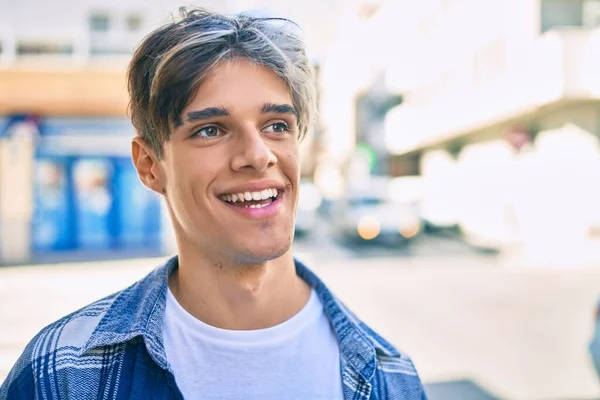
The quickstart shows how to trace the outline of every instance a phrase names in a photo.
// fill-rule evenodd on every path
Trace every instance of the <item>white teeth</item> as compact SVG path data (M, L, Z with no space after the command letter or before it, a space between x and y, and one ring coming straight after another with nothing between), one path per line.
M222 199L228 202L232 203L250 201L256 201L265 200L273 197L277 197L278 193L278 189L269 188L271 189L265 189L261 191L251 192L246 192L230 194L225 194L221 196Z
M263 208L268 206L270 204L252 204L244 207L248 208Z

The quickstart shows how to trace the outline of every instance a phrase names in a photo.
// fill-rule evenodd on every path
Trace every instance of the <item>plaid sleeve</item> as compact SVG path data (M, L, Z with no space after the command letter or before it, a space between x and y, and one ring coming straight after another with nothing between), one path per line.
M33 372L32 359L33 349L37 342L37 335L27 346L0 387L0 400L31 400L36 399L35 381Z

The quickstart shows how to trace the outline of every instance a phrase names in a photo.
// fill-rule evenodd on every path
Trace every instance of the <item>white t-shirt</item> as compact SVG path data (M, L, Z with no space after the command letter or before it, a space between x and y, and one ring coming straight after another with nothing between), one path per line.
M314 290L304 308L289 320L271 328L247 331L225 330L208 325L197 319L183 309L169 290L167 294L165 324L163 329L166 354L177 384L186 400L209 399L230 400L234 399L255 400L283 399L290 400L332 400L343 399L339 346L321 303Z

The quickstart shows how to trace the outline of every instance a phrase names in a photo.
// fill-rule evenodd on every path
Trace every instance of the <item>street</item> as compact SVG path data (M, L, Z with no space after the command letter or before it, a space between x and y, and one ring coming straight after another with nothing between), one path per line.
M296 245L296 255L319 275L339 297L365 321L400 349L412 357L432 399L569 399L576 400L600 398L600 385L587 354L587 343L592 333L595 301L600 292L600 268L566 265L562 267L521 265L517 258L474 251L456 239L445 237L422 236L408 249L385 249L373 247L344 248L331 241L325 233L300 239ZM0 271L0 382L4 378L29 339L48 323L92 301L125 287L143 276L160 263L162 259L139 259L133 260L63 264L44 266L7 267Z

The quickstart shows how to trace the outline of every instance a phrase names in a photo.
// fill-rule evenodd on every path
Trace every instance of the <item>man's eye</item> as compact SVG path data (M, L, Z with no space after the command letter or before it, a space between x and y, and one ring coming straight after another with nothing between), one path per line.
M268 133L281 133L288 132L290 129L287 123L283 122L276 122L266 127L264 131Z
M220 136L222 132L221 131L217 126L207 126L202 128L195 131L193 135L194 137L209 138Z

